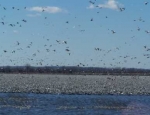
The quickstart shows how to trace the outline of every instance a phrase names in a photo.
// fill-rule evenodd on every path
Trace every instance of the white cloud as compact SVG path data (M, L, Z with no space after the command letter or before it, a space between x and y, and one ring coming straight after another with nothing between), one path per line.
M91 5L86 8L88 9L94 9L96 7L92 4L89 4Z
M103 4L99 4L98 6L102 8L106 8L114 10L118 10L121 5L121 7L124 6L115 0L109 0Z
M42 12L51 13L55 13L66 12L66 11L58 7L53 6L41 7L38 6L34 7L28 8L29 11Z

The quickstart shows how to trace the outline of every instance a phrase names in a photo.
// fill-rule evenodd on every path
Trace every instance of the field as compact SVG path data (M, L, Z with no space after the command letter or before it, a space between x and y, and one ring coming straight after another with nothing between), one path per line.
M16 92L27 93L35 93L56 94L102 94L106 95L110 94L133 95L149 95L150 93L150 77L148 76L123 76L93 75L59 75L39 74L0 74L0 92L13 92L18 93Z

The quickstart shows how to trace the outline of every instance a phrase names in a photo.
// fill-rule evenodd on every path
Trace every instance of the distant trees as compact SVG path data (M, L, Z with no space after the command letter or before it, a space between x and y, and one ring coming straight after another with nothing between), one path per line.
M36 74L40 73L45 74L43 73L48 74L79 74L83 75L82 74L101 75L150 75L150 69L144 69L128 68L107 68L91 67L85 67L69 66L60 66L62 67L56 66L52 66L38 67L34 67L29 64L24 65L26 66L1 66L0 69L0 73L19 73L23 74L28 73L38 73Z
M30 64L26 64L25 66L25 70L27 73L31 72L32 67L31 66Z
M6 73L11 73L12 71L12 70L10 66L6 66L4 70L2 70Z

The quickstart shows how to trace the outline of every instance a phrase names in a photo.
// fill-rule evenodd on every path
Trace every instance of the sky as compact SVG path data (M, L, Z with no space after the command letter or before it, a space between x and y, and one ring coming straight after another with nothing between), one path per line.
M139 68L150 68L150 16L148 12L150 9L150 3L145 0L94 0L47 0L10 0L0 0L0 66L22 66L28 64L35 66L71 66L100 67L116 67Z

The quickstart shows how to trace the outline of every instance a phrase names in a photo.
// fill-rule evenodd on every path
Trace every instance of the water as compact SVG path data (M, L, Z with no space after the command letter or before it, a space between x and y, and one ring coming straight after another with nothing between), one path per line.
M32 94L12 93L0 93L0 115L60 115L58 114L65 115L115 115L150 115L150 96L125 96L97 95L61 95L41 94Z

